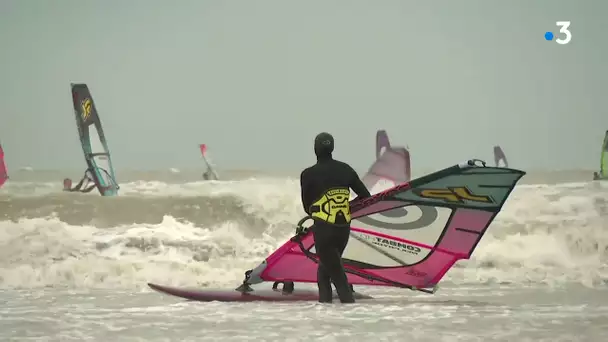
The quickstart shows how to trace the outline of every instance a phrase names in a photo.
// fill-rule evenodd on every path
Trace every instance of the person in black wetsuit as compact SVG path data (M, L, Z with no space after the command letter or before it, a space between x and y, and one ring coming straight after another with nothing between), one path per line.
M304 209L314 220L314 224L310 228L313 233L316 253L319 257L317 280L319 291L319 302L332 303L332 294L331 283L333 282L341 302L346 303L354 303L353 291L348 282L341 258L349 239L351 218L349 200L351 188L360 198L371 196L353 168L347 164L333 159L334 139L330 134L325 132L317 135L314 144L314 150L317 157L317 163L301 172L301 196Z
M76 186L72 187L72 180L68 178L65 178L63 184L64 182L64 191L73 192L80 192L87 193L92 191L96 186L96 185L93 180L90 169L87 169L83 177ZM88 186L88 183L92 182L94 183L90 186L84 188L86 189L81 189L84 184L86 180Z

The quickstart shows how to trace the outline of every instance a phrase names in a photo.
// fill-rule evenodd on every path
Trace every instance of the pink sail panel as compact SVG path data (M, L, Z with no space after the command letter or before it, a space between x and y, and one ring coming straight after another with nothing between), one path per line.
M206 144L200 144L199 146L201 153L203 157L206 157L206 151L207 149Z
M381 234L354 227L352 229L353 239L350 243L359 242L382 245L388 245L394 248L402 248L413 254L422 254L418 263L406 264L395 261L399 265L381 266L369 264L362 260L344 259L346 271L350 284L369 285L396 286L403 284L419 288L435 287L457 260L468 259L473 250L487 227L488 222L492 219L493 214L488 212L469 211L463 209L454 216L451 224L447 228L444 236L439 243L433 246ZM263 275L264 280L273 281L316 282L317 270L318 265L305 254L298 243L290 241L267 259L267 271ZM301 241L304 248L309 251L314 248L313 234L308 234ZM465 223L469 228L465 231L456 228ZM369 251L357 259L369 259ZM318 258L314 254L312 257L318 262ZM363 237L364 241L360 241L357 237Z
M424 288L435 286L458 260L469 258L488 227L508 197L517 182L526 173L516 170L476 166L471 163L454 166L384 191L368 198L351 202L353 217L351 238L343 256L349 280L353 284ZM266 281L316 282L318 259L315 253L313 236L310 232L302 236L296 236L279 248L250 273L248 283L253 284Z
M8 179L8 173L4 157L4 152L2 147L0 144L0 186L1 188Z
M508 167L508 162L505 154L501 147L497 145L493 147L494 154L495 166L499 167L499 163L502 159L502 161L505 167Z

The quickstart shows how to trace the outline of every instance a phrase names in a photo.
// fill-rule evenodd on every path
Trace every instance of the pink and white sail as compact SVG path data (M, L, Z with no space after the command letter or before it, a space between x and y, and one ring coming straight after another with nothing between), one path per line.
M370 198L351 201L351 210L353 219L351 238L343 256L344 263L350 284L404 287L431 292L428 288L434 288L458 260L469 258L490 224L501 209L516 184L525 172L517 170L480 166L470 160L469 162L453 166L377 193ZM294 237L280 247L247 275L246 282L252 284L268 281L316 283L318 258L315 253L313 234L309 232L303 235Z
M376 136L376 162L370 168L367 174L364 176L363 181L368 188L373 193L372 189L376 184L381 185L383 190L389 187L409 181L411 178L411 171L410 152L404 147L395 147L391 146L388 136L385 130L378 130Z

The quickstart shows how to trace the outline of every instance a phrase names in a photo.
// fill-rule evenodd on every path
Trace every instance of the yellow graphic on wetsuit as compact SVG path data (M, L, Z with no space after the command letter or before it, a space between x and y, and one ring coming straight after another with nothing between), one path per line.
M81 114L83 122L86 122L89 117L90 117L92 109L92 103L90 99L88 98L84 99L81 104L82 110L82 114Z
M319 199L311 205L311 216L314 218L320 219L331 224L350 224L351 218L350 207L349 203L350 191L348 188L334 188L329 190Z

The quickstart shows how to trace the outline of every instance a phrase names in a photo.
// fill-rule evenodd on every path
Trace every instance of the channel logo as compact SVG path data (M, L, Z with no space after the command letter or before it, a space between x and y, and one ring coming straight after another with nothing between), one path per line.
M557 21L555 26L559 27L559 32L560 37L556 37L556 35L551 31L547 31L544 36L546 41L553 41L555 38L555 42L561 45L567 44L571 41L572 37L572 33L569 29L571 22L569 21Z

